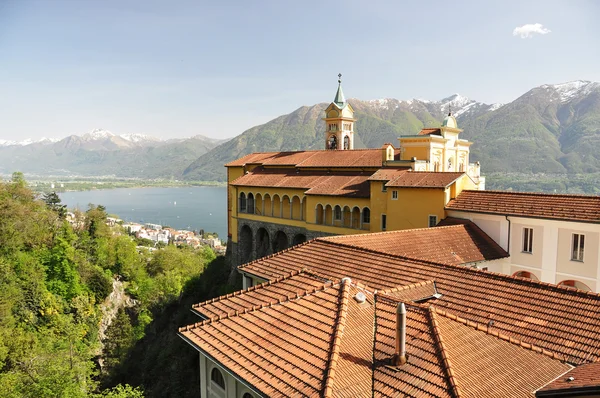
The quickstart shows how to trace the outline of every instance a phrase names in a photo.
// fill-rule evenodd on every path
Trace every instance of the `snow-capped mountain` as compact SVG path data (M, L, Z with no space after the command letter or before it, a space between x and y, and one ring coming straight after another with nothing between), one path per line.
M581 80L574 81L558 84L552 84L542 85L540 88L550 92L554 91L555 94L559 99L561 103L567 102L577 98L586 96L595 90L600 88L600 83Z

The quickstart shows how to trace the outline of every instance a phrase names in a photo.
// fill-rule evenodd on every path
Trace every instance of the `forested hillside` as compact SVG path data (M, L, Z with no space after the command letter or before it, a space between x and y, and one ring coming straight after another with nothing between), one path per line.
M197 354L176 337L177 327L197 320L186 317L192 302L225 292L228 272L221 257L217 259L209 248L197 250L170 246L152 253L136 247L135 241L118 227L107 227L106 222L107 215L102 205L91 205L87 211L76 215L76 219L70 223L65 219L66 212L56 195L50 194L38 199L27 185L21 174L15 173L11 182L0 184L0 396L5 397L108 397L177 396L197 394L197 385L172 384L170 370L187 375L193 383ZM109 297L115 285L124 285L130 306ZM101 325L106 323L110 308L118 309L101 340ZM147 377L150 367L160 370ZM186 299L186 308L177 303ZM175 316L177 322L168 320Z

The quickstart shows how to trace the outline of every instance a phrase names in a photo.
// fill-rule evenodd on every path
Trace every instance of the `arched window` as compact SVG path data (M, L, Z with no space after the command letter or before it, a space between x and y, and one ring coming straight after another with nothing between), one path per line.
M557 285L562 286L567 286L576 288L580 290L587 291L592 291L587 285L579 281L575 280L566 280L561 282Z
M365 207L364 209L363 207L363 224L367 224L370 223L370 209Z
M211 381L217 385L222 389L225 390L225 382L224 378L222 374L217 368L213 368L211 372Z
M515 273L514 272L513 276L535 280L539 280L533 273L526 271L519 271Z
M334 209L334 219L337 220L341 220L342 216L342 211L340 206L338 205L336 205Z
M344 149L347 150L349 149L350 141L348 136L345 136L344 139Z
M331 135L329 139L328 145L328 149L337 149L337 139L335 135Z
M240 195L239 202L239 211L242 212L246 212L247 206L247 202L245 193L242 192Z
M242 397L243 398L255 398L249 393L244 393Z
M249 193L247 197L247 212L250 214L254 214L254 197L252 193Z

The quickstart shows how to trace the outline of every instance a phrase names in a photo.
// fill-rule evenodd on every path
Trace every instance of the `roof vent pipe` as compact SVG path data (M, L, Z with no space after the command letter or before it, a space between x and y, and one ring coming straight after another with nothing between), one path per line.
M404 365L407 361L406 352L406 308L404 303L400 303L397 307L396 326L396 346L394 358L394 366L400 366Z

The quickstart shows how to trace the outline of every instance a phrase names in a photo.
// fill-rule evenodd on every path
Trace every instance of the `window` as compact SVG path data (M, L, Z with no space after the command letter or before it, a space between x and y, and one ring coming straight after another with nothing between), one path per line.
M386 230L387 226L387 218L385 214L382 214L381 219L381 230L384 231Z
M347 150L348 150L350 145L348 144L350 143L349 138L350 137L346 136L344 138L344 149Z
M578 261L583 261L584 257L584 251L585 235L581 234L573 234L572 243L572 256L571 260Z
M397 200L398 198L398 192L397 190L393 190L392 193L392 200Z
M522 252L527 253L532 253L533 233L533 228L523 228L523 241Z
M334 209L334 219L337 220L341 220L342 213L341 208L339 205L336 205Z
M329 131L337 131L337 124L333 123L330 123L329 126Z
M217 368L213 368L211 372L211 381L217 385L222 389L225 390L225 382L224 378L222 374Z
M369 224L370 222L370 209L368 208L364 208L363 210L362 219L364 224Z
M247 206L246 196L245 193L242 192L240 195L240 207L239 211L242 212L246 212Z
M428 226L431 227L435 227L437 224L437 216L435 215L429 215L428 222Z
M328 146L329 149L337 149L337 139L335 135L331 135L329 139Z
M387 188L386 185L387 181L384 181L382 184L382 192L387 192Z

